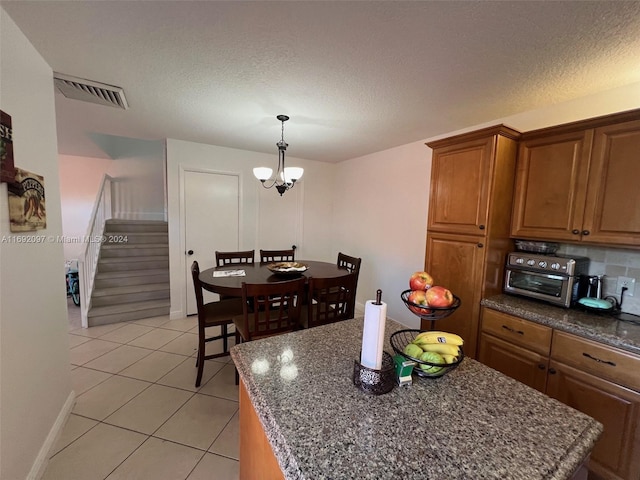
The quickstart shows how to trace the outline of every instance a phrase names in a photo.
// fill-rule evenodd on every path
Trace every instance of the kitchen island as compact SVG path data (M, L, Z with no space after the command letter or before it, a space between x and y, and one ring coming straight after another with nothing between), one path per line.
M368 395L354 386L352 380L354 361L359 356L363 323L361 318L238 345L232 348L231 354L241 377L240 410L240 474L242 479L273 478L298 479L477 479L570 479L580 470L603 428L593 419L491 369L471 359L465 359L458 368L438 379L414 378L414 385L394 388L390 393L380 396ZM269 470L259 455L272 453L279 477L263 473ZM250 430L252 423L266 437L267 453L255 448L256 430ZM393 332L406 327L388 319L386 327L386 350L392 352L388 339Z

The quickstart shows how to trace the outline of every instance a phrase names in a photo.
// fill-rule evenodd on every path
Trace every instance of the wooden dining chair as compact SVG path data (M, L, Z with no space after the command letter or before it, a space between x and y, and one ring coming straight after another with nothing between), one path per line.
M219 357L229 355L228 342L228 338L234 336L234 332L229 333L228 326L234 323L234 317L238 316L242 316L243 312L242 302L241 298L231 298L214 302L204 303L203 294L203 287L199 277L200 272L198 262L194 261L191 267L191 271L193 280L197 306L198 324L198 349L196 363L197 370L196 387L199 387L201 382L205 360ZM221 353L205 355L206 343L216 340L222 340L223 348ZM220 327L220 334L208 337L206 330L211 327Z
M309 279L308 294L308 301L304 308L306 315L303 315L303 326L307 328L323 325L353 318L353 314L355 302L356 280L356 273L350 273L350 274L338 277L326 278L318 278L312 277Z
M242 283L242 298L243 316L233 318L236 332L236 344L247 342L257 339L294 331L300 329L301 308L304 296L306 279L302 277L287 281L256 284ZM236 385L238 382L238 375L236 370Z
M276 262L295 261L295 249L281 250L262 250L261 248L260 253L261 264Z
M250 251L223 252L217 251L215 252L216 260L216 266L221 267L226 265L245 264L253 265L254 263L255 250L248 250Z
M337 264L339 268L344 268L353 273L355 273L355 281L356 287L354 290L352 306L352 310L350 313L352 319L355 314L355 303L356 293L360 269L361 263L361 258L350 256L343 253L339 251L337 260Z

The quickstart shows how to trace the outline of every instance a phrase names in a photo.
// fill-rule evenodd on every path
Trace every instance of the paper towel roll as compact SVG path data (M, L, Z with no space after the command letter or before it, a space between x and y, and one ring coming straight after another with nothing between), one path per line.
M386 303L377 304L371 300L366 302L365 307L363 335L361 355L361 359L360 364L366 367L379 370L382 366L382 360L384 344L387 306Z

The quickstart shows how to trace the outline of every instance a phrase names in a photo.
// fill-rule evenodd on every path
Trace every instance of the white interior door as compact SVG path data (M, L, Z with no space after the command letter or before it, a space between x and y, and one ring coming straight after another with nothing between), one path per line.
M186 281L187 315L196 314L197 310L190 267L194 260L198 262L201 271L215 266L215 251L234 251L239 249L239 179L237 175L191 171L184 171L185 222L185 229ZM217 295L205 291L205 302L217 300Z
M258 196L259 204L257 240L260 249L288 249L295 245L299 248L302 234L303 183L296 183L295 187L287 191L280 197L275 188L267 189L260 187ZM296 258L301 259L299 249L296 253ZM259 255L258 250L255 255Z

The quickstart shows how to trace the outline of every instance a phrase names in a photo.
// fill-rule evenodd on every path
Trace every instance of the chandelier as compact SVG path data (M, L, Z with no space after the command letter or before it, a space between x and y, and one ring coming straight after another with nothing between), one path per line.
M252 169L255 177L260 180L264 188L270 188L275 187L281 197L284 192L294 187L296 181L302 177L304 169L299 167L285 167L285 153L288 145L284 140L284 122L290 119L285 115L279 115L276 117L282 124L281 140L276 143L278 150L278 167L275 175L271 181L273 169L266 167L259 167Z

